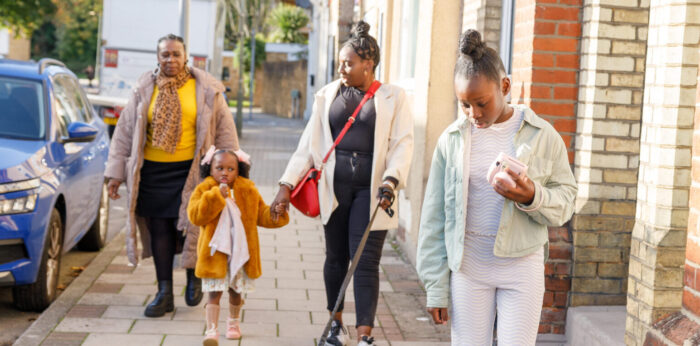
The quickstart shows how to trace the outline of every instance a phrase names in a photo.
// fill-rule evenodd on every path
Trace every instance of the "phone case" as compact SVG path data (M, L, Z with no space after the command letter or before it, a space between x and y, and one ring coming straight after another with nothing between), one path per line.
M487 180L490 184L494 184L495 179L507 181L511 186L515 186L515 183L509 175L505 171L506 166L519 175L527 174L527 165L512 157L502 152L500 152L496 159L491 165L487 173Z

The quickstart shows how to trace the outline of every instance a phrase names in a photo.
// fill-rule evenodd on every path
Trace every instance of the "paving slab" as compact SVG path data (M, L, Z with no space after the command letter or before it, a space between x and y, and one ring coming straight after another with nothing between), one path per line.
M149 319L147 320L136 320L130 332L132 334L151 334L156 331L159 333L171 335L203 335L206 327L204 318L197 321L186 321L164 320L155 320Z
M132 326L133 320L102 318L64 318L55 329L55 331L64 332L109 333L109 332L116 333L122 333L126 334Z
M157 333L151 334L144 334L140 335L134 334L98 333L91 333L85 340L82 346L113 346L136 345L160 345L166 335Z

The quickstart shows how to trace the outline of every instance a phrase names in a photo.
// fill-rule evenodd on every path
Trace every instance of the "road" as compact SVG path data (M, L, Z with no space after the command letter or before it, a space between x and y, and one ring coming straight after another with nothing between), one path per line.
M24 312L16 310L12 304L12 287L0 287L0 346L4 346L11 345L32 323L41 314L34 312ZM71 269L75 267L86 267L99 252L87 252L74 249L64 254L61 261L59 284L59 288L66 287L79 275L80 271ZM110 208L108 232L108 240L113 239L124 226L125 218L125 197L115 201L111 201ZM123 184L120 193L122 196L126 196L126 190Z

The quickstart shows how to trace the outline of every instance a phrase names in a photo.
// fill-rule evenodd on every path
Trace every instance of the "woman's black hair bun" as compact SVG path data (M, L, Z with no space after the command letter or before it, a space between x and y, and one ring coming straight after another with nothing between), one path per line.
M459 48L461 53L469 56L473 59L479 59L483 56L485 44L482 40L481 35L478 31L473 29L468 29L470 30L465 31L460 38L460 44Z
M351 32L351 36L357 38L362 38L369 37L369 35L370 25L364 21L360 20L353 28Z

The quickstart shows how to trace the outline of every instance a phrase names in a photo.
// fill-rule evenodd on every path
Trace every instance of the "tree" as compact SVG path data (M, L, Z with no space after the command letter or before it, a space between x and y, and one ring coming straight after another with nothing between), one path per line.
M300 7L284 4L280 4L270 13L270 23L275 29L271 38L273 42L292 43L307 43L308 39L299 31L308 24L309 18L305 11Z
M59 7L55 18L56 28L56 36L58 40L56 47L56 52L61 60L65 63L74 71L81 71L87 66L95 63L95 59L97 46L98 24L99 19L102 8L102 1L94 0L73 0L69 1L58 1Z
M52 0L0 0L0 25L4 25L9 27L15 33L23 32L29 34L40 26L41 26L45 18L53 15L57 9Z

